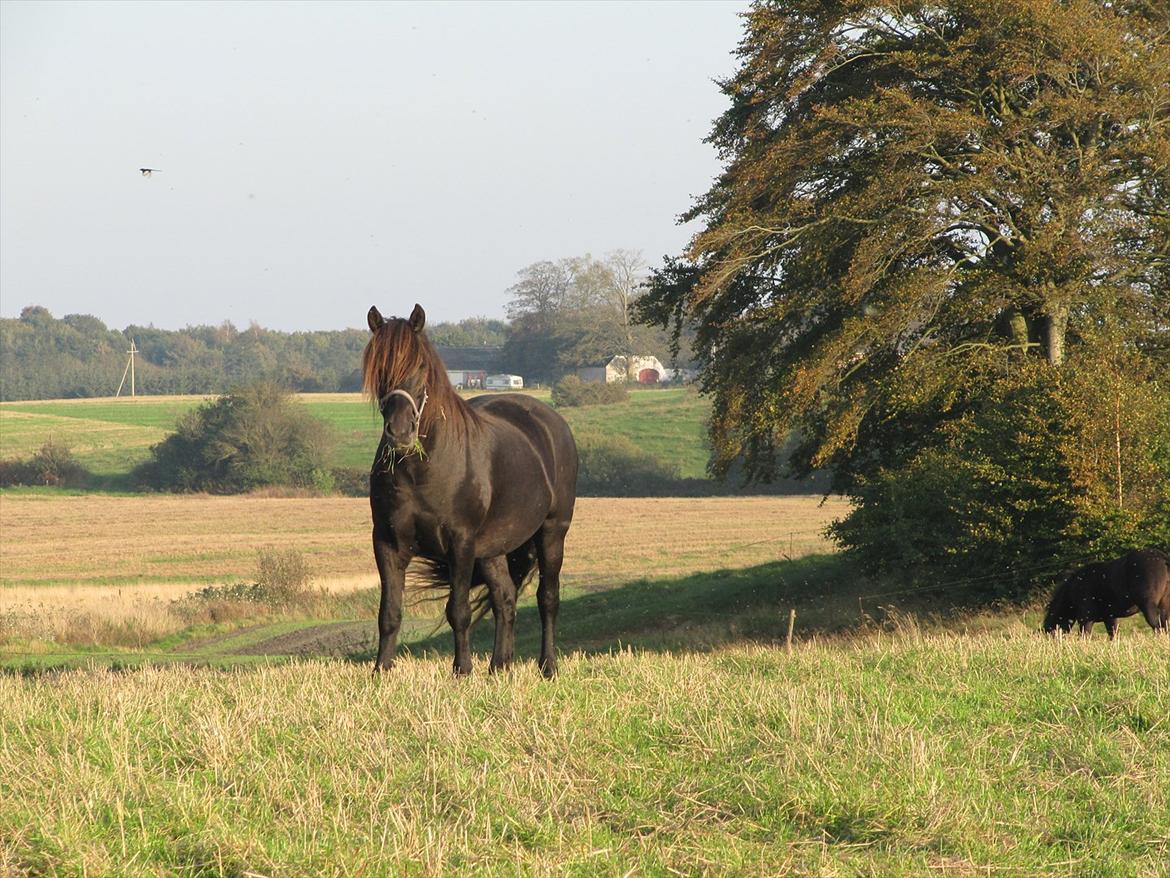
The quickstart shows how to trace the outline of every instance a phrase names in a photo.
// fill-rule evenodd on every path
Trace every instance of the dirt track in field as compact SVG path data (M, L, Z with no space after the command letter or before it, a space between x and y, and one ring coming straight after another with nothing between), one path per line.
M356 622L339 622L325 623L275 636L240 648L223 650L228 654L240 655L307 656L345 657L375 647L376 625L374 620Z

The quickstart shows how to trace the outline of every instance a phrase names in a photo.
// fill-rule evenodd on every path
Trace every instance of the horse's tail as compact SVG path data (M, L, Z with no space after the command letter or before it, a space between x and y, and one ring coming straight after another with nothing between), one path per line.
M444 592L450 591L450 564L445 560L437 560L420 557L416 559L417 569L413 570L413 587ZM507 554L509 574L516 588L518 595L531 580L537 567L535 537ZM491 609L490 592L477 564L471 581L470 602L473 624L483 618ZM444 594L436 593L434 599L443 598Z

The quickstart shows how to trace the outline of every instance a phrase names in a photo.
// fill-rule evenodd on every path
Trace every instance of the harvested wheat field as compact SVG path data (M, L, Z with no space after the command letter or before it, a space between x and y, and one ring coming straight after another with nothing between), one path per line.
M32 598L46 602L55 591L68 600L134 588L152 596L173 596L196 585L230 583L252 575L259 549L297 550L307 557L318 584L333 590L371 586L377 582L369 541L369 506L364 499L179 496L147 497L8 495L0 496L0 599L10 606ZM581 498L566 548L565 583L599 587L636 577L656 577L729 568L831 550L823 527L847 508L841 500L822 503L819 497L739 497L735 498Z

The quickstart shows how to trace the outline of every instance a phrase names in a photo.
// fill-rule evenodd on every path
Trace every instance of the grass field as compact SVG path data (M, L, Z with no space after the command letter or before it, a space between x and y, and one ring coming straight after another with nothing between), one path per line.
M1038 606L986 608L939 582L910 593L859 577L823 537L824 526L848 507L816 497L580 498L568 543L560 624L561 676L544 682L534 669L540 630L531 592L518 609L516 666L508 675L488 676L491 619L475 628L473 677L450 677L451 638L435 602L410 607L400 660L389 674L371 678L376 598L367 501L334 497L220 497L0 491L0 875L354 876L575 875L1040 876L1165 877L1170 854L1170 646L1136 618L1123 620L1120 640L1041 637ZM33 421L74 424L112 475L192 400L161 400L111 416L98 402L0 407L3 442L40 444ZM314 571L312 601L191 617L185 610L198 588L251 580L260 550L297 552ZM577 433L653 430L694 417L696 399L653 393L617 413L581 409ZM335 409L323 416L359 435L369 411L355 398L312 401ZM783 647L788 615L796 612L794 647ZM641 406L662 406L646 422L631 414ZM660 453L686 447L677 436Z
M0 403L0 459L30 457L47 439L70 446L80 464L104 479L99 483L104 487L117 486L117 478L148 458L150 446L164 439L182 414L204 401L205 397L147 397L95 400L66 400ZM678 468L681 478L704 478L707 457L705 427L708 403L690 388L635 391L627 403L561 410L581 440L604 434L628 438L653 455ZM300 398L309 412L331 426L337 438L332 466L368 469L379 438L380 420L367 401L359 394L302 394ZM547 391L533 394L547 400Z
M135 465L147 459L150 446L162 440L174 427L179 417L205 401L205 396L146 397L134 398L8 402L0 404L0 458L24 458L30 456L49 438L69 446L81 464L99 476L123 476ZM359 394L307 394L300 397L311 413L331 425L338 439L333 465L368 467L378 440L379 427L375 413Z
M742 645L703 654L629 651L569 657L556 681L543 682L529 664L506 676L452 679L445 663L407 658L380 679L348 663L313 661L229 672L173 667L127 672L84 670L27 679L0 675L0 874L244 876L552 875L1164 876L1170 851L1170 704L1166 644L1152 637L1054 641L1017 631L998 636L888 636L784 650Z
M295 549L305 554L318 579L326 581L376 580L369 541L370 517L368 501L354 498L296 498L241 496L121 496L0 493L0 594L18 587L67 586L130 586L143 583L226 583L251 573L258 549ZM565 579L575 582L620 582L632 576L657 576L748 566L788 555L794 558L830 549L822 528L847 508L844 501L811 497L740 497L736 498L580 498L566 546Z

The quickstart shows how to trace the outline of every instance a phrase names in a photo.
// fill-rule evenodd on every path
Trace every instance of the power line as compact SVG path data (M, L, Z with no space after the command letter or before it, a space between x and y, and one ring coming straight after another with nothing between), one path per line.
M119 398L128 373L129 374L131 385L131 397L136 397L135 376L135 357L138 352L134 339L131 339L131 349L127 352L129 356L126 368L123 375L115 396Z

